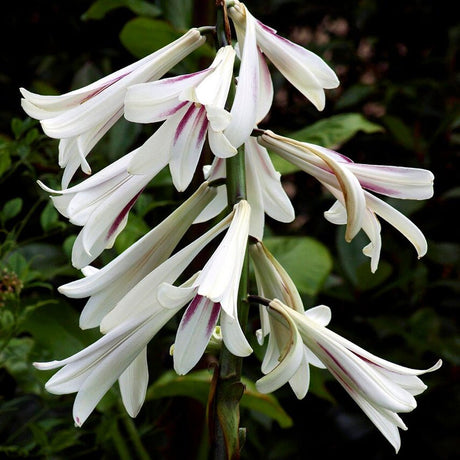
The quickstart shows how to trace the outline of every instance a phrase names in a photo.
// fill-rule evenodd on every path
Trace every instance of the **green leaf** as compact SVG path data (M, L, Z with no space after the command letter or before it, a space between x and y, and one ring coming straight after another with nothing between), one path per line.
M360 291L370 290L383 283L392 274L392 266L383 260L380 260L378 268L374 274L370 269L370 258L364 255L362 250L369 242L366 235L362 232L355 236L351 242L346 242L344 237L345 233L345 226L341 226L338 230L336 239L339 258L344 273L354 286L359 287Z
M300 292L312 296L317 295L324 283L332 268L332 257L327 247L315 239L310 237L288 237L279 236L264 238L264 243L269 250L289 274Z
M383 128L379 125L369 121L358 113L344 113L320 120L296 132L289 134L290 137L299 141L306 142L319 145L327 148L336 149L352 138L360 131L367 133L374 133L383 131ZM277 155L270 154L275 169L283 175L295 172L301 169Z
M207 403L210 384L212 376L209 371L205 370L190 373L184 376L179 376L173 371L169 371L165 373L155 382L149 387L146 399L156 399L166 397L185 396L193 398L205 405ZM279 404L276 398L272 395L262 394L257 391L253 382L243 378L242 380L246 388L240 403L242 407L260 412L277 421L282 428L292 426L292 421L289 416Z
M243 378L242 381L246 387L240 405L245 408L259 412L277 421L281 428L287 428L293 425L293 422L291 418L280 405L276 398L271 394L263 394L257 391L255 384L247 379Z
M332 116L328 118L320 120L313 124L303 129L291 134L290 137L303 142L307 142L320 145L327 148L338 148L353 137L359 132L369 133L383 132L383 127L367 120L361 113L345 113Z
M49 304L32 312L24 322L22 326L23 332L28 332L39 346L46 351L47 356L57 360L65 358L79 351L97 340L100 336L97 330L81 330L78 325L79 323L79 313L64 301L59 300L52 304Z
M59 215L54 206L51 200L49 200L42 212L40 216L40 223L42 227L43 231L47 232L51 230L56 227L65 225L63 222L59 221Z
M136 57L142 58L164 47L180 37L183 33L183 29L175 29L169 22L142 17L138 17L127 22L120 33L120 39L123 45ZM171 73L190 73L199 69L199 61L203 58L212 58L216 54L210 45L205 43L175 66Z
M165 18L178 29L186 29L190 28L192 23L194 2L191 0L162 0L161 3Z
M11 158L9 152L5 150L1 150L3 151L0 151L0 177L6 172L8 171L11 166Z
M161 15L161 9L149 2L142 0L96 0L82 16L81 19L85 21L90 19L99 20L105 17L106 14L113 10L123 7L129 8L130 10L138 15L143 16L155 17Z
M150 54L169 44L178 38L181 34L168 23L166 21L140 17L128 21L123 28L120 34L120 39L123 45L135 56L141 58Z
M414 137L414 133L409 127L401 118L394 116L389 115L385 115L382 120L388 130L398 143L404 147L409 150L416 150L416 141ZM421 141L421 139L417 139L417 143Z
M10 200L5 203L2 210L1 215L3 221L5 222L10 219L18 215L20 212L22 208L23 202L22 198L17 197Z

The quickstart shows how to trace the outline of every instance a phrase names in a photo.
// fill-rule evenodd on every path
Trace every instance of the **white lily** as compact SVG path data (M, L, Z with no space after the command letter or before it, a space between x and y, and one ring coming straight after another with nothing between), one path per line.
M135 417L139 411L145 399L148 380L148 371L146 359L146 347L149 342L156 334L177 312L182 306L171 306L167 309L162 307L152 298L149 310L139 315L132 315L129 319L115 327L93 344L72 356L63 360L44 363L33 363L36 368L42 370L61 368L47 383L45 387L48 391L54 394L65 394L77 392L73 408L73 415L76 425L81 426L91 413L104 395L118 379L124 405L130 416Z
M258 239L262 239L265 225L265 214L282 223L292 222L295 217L295 212L290 200L282 186L280 173L275 170L266 149L257 143L255 139L250 137L244 144L245 154L246 184L247 200L251 208L251 213L249 234ZM218 215L227 205L226 187L220 187L217 196L199 216L196 222L204 222ZM212 165L206 168L204 174L208 181L226 178L226 165L222 159L215 158Z
M235 213L234 211L204 234L159 265L127 292L116 305L102 320L100 326L104 336L88 347L67 359L45 363L34 363L35 367L44 370L62 367L46 384L47 390L55 394L62 394L78 392L74 405L74 419L77 425L81 426L113 383L118 379L124 404L129 414L134 417L140 409L144 401L148 380L148 372L146 358L146 347L148 343L163 326L184 306L183 296L169 296L166 303L164 294L160 303L158 296L163 286L169 286L176 281L191 262L209 242L229 226ZM185 283L175 289L182 294L182 290L187 291L196 279L196 273Z
M90 174L91 169L85 158L92 148L123 114L123 102L127 87L134 84L159 79L175 65L197 48L204 43L205 39L200 33L198 29L191 29L181 37L163 48L140 60L101 79L87 86L59 96L45 96L32 93L22 88L20 90L23 96L22 107L28 115L41 121L42 128L47 135L53 138L62 139L59 148L59 165L65 169L63 179L62 187L66 188L79 165L85 173Z
M242 200L234 206L234 215L231 225L222 241L189 288L178 288L165 283L159 292L159 302L166 306L170 301L174 303L180 299L183 304L190 302L182 318L176 337L174 348L174 368L178 374L184 374L192 369L204 352L219 318L223 341L230 352L238 356L246 356L252 353L252 349L246 339L239 323L237 309L239 284L247 243L249 226L250 206L246 201Z
M228 13L234 24L236 31L242 30L246 32L244 47L249 46L247 42L254 39L251 28L255 27L255 38L257 45L267 57L290 82L308 99L313 103L318 110L323 110L325 105L325 98L324 89L336 88L339 84L336 74L320 57L304 48L288 40L277 35L276 31L260 22L254 18L243 3L236 0L229 3Z
M80 327L84 329L95 327L99 325L103 317L109 313L123 296L143 278L167 259L200 212L212 199L217 193L216 188L210 187L205 181L195 193L162 222L108 264L99 270L93 267L85 267L83 271L86 277L63 285L58 288L59 292L71 298L81 298L90 297L80 315Z
M237 50L239 51L240 65L235 94L230 112L232 116L229 126L225 129L225 135L236 148L248 140L253 129L269 112L273 99L273 86L270 73L265 59L257 46L256 35L256 22L252 16L247 14L240 25L239 21L234 23L237 37Z
M268 314L265 307L260 306L261 329L256 332L259 343L263 343L264 339L268 334L268 345L262 364L261 369L264 374L268 374L275 370L284 379L287 375L291 375L288 381L297 398L302 399L308 392L310 377L309 364L322 368L325 366L303 345L302 341L292 327L287 327L279 318ZM285 304L299 312L304 312L304 307L299 293L294 283L288 274L260 240L249 245L249 253L253 262L258 294L263 298L274 299L279 299ZM272 382L277 382L272 373L266 382L262 378L257 385L265 392L273 391ZM305 314L312 315L316 309L309 309ZM285 359L284 367L278 365ZM284 358L279 358L285 354Z
M296 329L289 334L299 333L306 346L327 368L398 452L400 445L400 437L398 428L407 429L397 412L411 412L416 406L415 395L421 394L427 387L417 376L437 370L442 364L441 360L431 367L425 370L412 369L389 362L372 354L325 327L331 318L330 309L324 305L308 310L303 314L287 306L276 299L269 303L269 308L283 323L287 327ZM258 387L278 388L288 380L289 374L282 375L278 372L274 372L273 376L267 375L260 380ZM287 353L291 360L293 353Z
M224 109L231 82L235 52L231 46L226 46L219 49L213 62L208 69L195 73L132 86L127 91L125 101L125 117L132 122L151 123L166 120L172 127L170 140L165 146L170 152L169 164L173 181L178 190L182 191L189 185L198 163L203 145L207 136L212 152L219 157L227 157L235 155L237 151L224 134L232 116ZM130 172L143 175L145 168L150 168L155 157L147 154L139 154L131 161Z
M169 157L167 152L164 148L164 142L169 136L168 126L163 125L141 146L75 186L59 191L51 189L38 181L39 185L45 190L55 195L51 197L57 210L74 224L83 227L74 243L72 253L72 264L77 268L85 267L98 257L103 250L112 246L116 238L126 225L129 212L138 197L150 180L167 165ZM151 163L149 170L144 170L144 174L132 174L128 173L128 167L133 157L140 152L154 153L156 161Z
M377 215L386 220L401 232L414 246L419 257L423 256L427 249L426 241L421 231L408 219L399 212L367 191L368 190L399 199L413 199L420 200L430 198L433 194L433 174L427 170L416 168L361 164L357 164L345 156L326 148L276 135L270 131L266 131L257 139L260 143L320 181L339 201L324 216L333 223L347 225L346 238L349 242L356 234L362 228L371 240L370 244L362 251L371 258L371 268L373 272L377 269L381 246L380 237L380 226Z

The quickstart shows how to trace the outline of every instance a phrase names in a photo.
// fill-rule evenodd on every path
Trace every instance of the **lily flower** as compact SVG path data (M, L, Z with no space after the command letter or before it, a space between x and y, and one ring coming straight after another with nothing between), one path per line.
M407 429L397 412L411 412L416 406L415 396L421 394L427 387L418 376L438 369L442 364L441 360L428 369L423 370L407 368L387 361L372 354L325 327L331 316L330 309L324 305L308 310L303 314L274 299L269 304L269 312L277 316L279 321L289 328L292 335L299 334L305 345L326 367L380 431L398 452L401 443L398 428ZM258 388L264 390L267 385L272 389L285 383L290 374L283 375L274 371L272 377L269 373L259 381ZM290 360L296 357L294 353L286 353ZM290 368L286 362L283 367ZM307 314L312 310L314 314Z
M254 41L254 35L251 28L255 28L255 40L257 45L278 70L308 99L312 102L318 110L323 110L325 105L325 98L324 89L336 88L339 84L338 78L334 72L320 57L304 48L278 35L275 30L265 25L253 17L243 3L236 0L228 4L228 13L234 24L237 34L244 32L244 47L251 46L248 41Z
M310 364L320 368L325 368L323 364L304 344L293 326L287 327L274 316L269 314L264 306L260 306L261 329L256 332L259 344L263 344L264 339L268 334L268 344L261 367L262 373L271 375L267 382L263 380L259 381L259 387L266 392L274 391L270 385L272 381L278 381L273 376L272 372L279 374L288 381L294 393L298 399L304 398L308 391L310 379ZM278 299L291 308L304 314L304 306L299 293L293 281L285 270L268 250L260 240L249 244L249 253L253 263L258 295L264 298ZM316 310L311 308L305 314L314 316ZM281 359L284 353L288 353Z
M102 320L128 292L132 288L141 280L167 259L200 212L213 198L217 192L215 187L210 187L205 181L195 193L162 222L109 263L101 269L89 266L83 268L84 278L63 285L58 288L59 292L71 298L89 298L80 315L80 328L85 329L98 326Z
M231 46L226 46L219 49L213 62L209 68L195 73L132 86L127 91L125 101L125 118L132 122L151 123L167 120L171 128L169 141L165 146L170 152L169 165L174 185L180 192L189 185L198 163L203 145L207 136L211 149L216 156L224 158L235 155L237 151L224 134L224 130L228 126L231 116L224 108L226 103L232 77L235 52ZM156 158L145 153L136 156L132 161L129 169L131 173L142 174Z
M262 239L265 225L265 214L282 223L292 222L295 217L295 212L290 200L282 186L280 173L275 170L266 149L257 143L255 139L250 137L244 144L247 200L251 208L251 213L249 234L256 239ZM218 215L228 205L227 201L226 186L218 188L217 195L198 217L196 222L204 222ZM212 165L205 167L204 174L208 182L226 178L226 168L225 161L219 158L215 158Z
M230 225L235 214L232 212L204 234L156 267L129 290L103 318L100 324L101 331L104 335L93 344L70 357L62 360L45 363L34 363L35 367L41 370L61 368L46 384L46 389L54 394L78 393L74 403L73 414L76 425L81 426L91 413L103 396L118 379L124 405L130 415L135 418L144 401L148 382L148 370L146 356L146 348L149 342L156 334L184 305L182 296L176 297L170 295L165 303L166 297L162 294L162 302L159 301L159 291L164 286L169 286L177 280L195 257L202 251L204 247ZM189 288L197 277L196 273L187 281L175 289L180 290Z
M234 216L231 224L224 238L189 288L180 288L164 283L158 295L160 301L163 305L180 300L183 305L190 302L183 316L177 332L174 348L174 368L178 374L184 374L193 368L205 351L219 318L222 338L229 351L238 356L247 356L253 351L244 335L238 320L238 297L239 285L248 237L250 212L250 206L246 201L242 200L234 206Z
M126 91L129 86L134 84L156 80L160 78L185 57L204 43L205 39L198 29L191 29L180 38L161 49L138 61L103 78L87 86L59 96L47 96L35 94L23 88L19 89L24 97L21 102L24 110L30 117L40 120L43 130L49 137L61 139L59 147L59 165L65 169L62 186L66 188L79 165L86 174L91 174L91 169L85 158L93 147L123 114L123 103Z
M357 164L347 157L324 147L279 136L270 131L266 131L258 138L258 142L317 179L338 201L324 216L333 223L347 225L345 237L349 242L362 228L372 242L363 249L364 254L371 257L371 271L377 270L381 247L379 216L399 230L414 245L419 258L426 254L427 248L426 239L420 230L405 216L385 202L373 195L369 191L395 198L420 200L430 198L433 194L433 175L429 170L392 166Z

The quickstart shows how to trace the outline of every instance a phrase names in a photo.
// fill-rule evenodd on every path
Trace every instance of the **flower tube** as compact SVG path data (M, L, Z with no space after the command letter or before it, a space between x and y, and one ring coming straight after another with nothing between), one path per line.
M126 89L130 86L138 83L156 80L160 78L180 61L194 50L204 43L205 39L200 33L198 29L191 29L180 38L154 53L87 86L59 96L45 96L32 93L23 88L20 90L23 96L21 103L24 110L30 117L40 120L43 130L49 137L61 139L59 150L59 165L65 169L62 184L63 188L67 187L73 175L80 165L85 173L90 174L91 169L85 158L93 147L123 114L123 105Z
M438 369L442 364L441 359L428 369L422 370L408 368L387 361L372 354L325 327L330 318L330 309L324 305L308 310L303 314L287 306L276 299L269 303L269 312L280 318L285 327L292 328L299 333L305 345L326 367L398 452L401 443L398 428L407 429L397 412L409 412L416 408L415 396L420 394L427 388L418 376ZM289 379L290 374L286 373L283 380L279 372L275 372L272 377L270 373L258 381L258 388L263 390L268 386L271 390L280 386ZM291 359L292 352L285 355ZM313 310L313 314L308 313Z

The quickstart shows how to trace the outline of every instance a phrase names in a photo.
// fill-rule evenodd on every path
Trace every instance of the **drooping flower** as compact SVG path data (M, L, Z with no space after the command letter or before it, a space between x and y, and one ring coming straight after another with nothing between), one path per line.
M254 47L247 42L255 40L258 46L267 57L290 82L308 99L313 103L318 110L323 110L325 103L324 89L336 88L339 84L336 74L320 57L304 48L278 35L276 31L254 18L243 3L236 0L228 7L228 14L233 21L240 42L242 35L244 39L244 47ZM251 59L255 62L254 52L250 52ZM251 31L255 28L255 34Z
M349 242L362 228L371 241L362 251L371 258L371 269L374 273L378 266L381 245L380 226L377 216L381 217L395 227L413 244L420 258L426 253L427 245L424 235L407 217L382 200L373 195L369 191L395 198L420 200L430 198L433 194L433 174L427 170L416 168L362 164L355 163L347 157L324 147L279 136L270 131L265 131L258 139L259 143L283 157L320 181L333 195L338 200L324 216L333 223L347 225L345 237Z
M138 413L144 401L148 382L148 370L146 356L146 346L157 333L184 305L183 296L174 297L162 295L162 302L157 298L162 288L167 287L170 294L172 284L179 278L191 262L203 249L212 240L230 225L235 214L232 212L204 234L160 264L131 288L101 320L100 325L103 336L93 344L70 357L62 360L45 363L34 363L35 367L42 370L61 368L46 384L46 389L50 392L56 394L78 393L74 403L73 414L76 425L81 426L92 412L102 397L118 379L124 405L128 412L133 418ZM197 277L197 273L176 289L182 294L182 290L191 287Z
M265 307L260 306L261 329L255 333L261 346L268 335L268 344L261 367L262 373L267 374L274 372L281 375L282 380L287 375L291 375L288 381L297 398L302 399L308 392L310 380L310 364L321 368L325 367L311 351L303 344L301 339L294 327L287 327L278 321L278 318L268 314ZM258 295L263 298L272 299L278 299L291 308L304 314L304 307L299 293L294 283L288 274L260 240L249 244L249 253L253 263ZM270 387L264 387L265 383L259 383L261 388L271 392ZM314 315L315 309L309 309L305 314ZM271 373L270 384L278 379ZM281 360L282 353L288 353L291 357L284 356Z
M431 367L425 370L412 369L389 362L372 354L325 327L331 318L330 309L323 305L308 310L303 314L274 299L269 304L269 312L277 317L278 321L289 329L291 336L300 337L305 345L326 367L397 451L400 447L400 437L398 428L407 429L397 412L409 412L416 408L415 396L422 393L427 388L418 376L438 369L442 364L441 360ZM280 373L276 367L273 371L265 376L256 383L260 391L272 391L287 382L291 376L289 372ZM294 351L287 351L284 356L280 356L280 366L292 372L299 359ZM286 359L293 361L294 366L282 362ZM298 340L293 340L293 346L297 346Z
M45 96L32 93L23 88L19 91L23 94L22 106L26 113L33 118L40 120L43 130L49 137L61 139L59 146L59 165L65 169L62 181L62 187L66 188L79 166L87 174L92 173L86 157L93 147L123 114L123 103L127 87L137 83L152 81L160 78L185 57L205 42L205 38L200 33L198 29L192 29L175 41L144 58L97 81L87 86L59 96Z
M103 318L110 312L129 290L168 258L196 217L212 199L217 194L216 187L210 187L205 181L194 194L163 221L122 253L101 269L87 266L83 270L84 278L63 285L58 288L59 292L71 298L89 298L80 316L80 327L84 329L98 326Z
M248 238L250 214L250 207L246 201L242 200L234 206L235 215L225 237L189 288L178 288L165 283L159 293L159 300L164 305L181 298L184 305L190 302L179 326L174 347L174 367L177 373L184 374L192 369L204 352L219 318L223 341L230 352L238 356L247 356L253 351L244 335L238 320L238 296L240 279Z
M131 121L143 123L152 123L166 120L170 128L170 139L164 144L170 153L169 165L174 185L180 192L189 185L195 171L207 135L211 150L216 156L224 158L235 155L237 151L224 134L224 129L228 126L231 116L225 108L233 72L235 52L231 46L226 46L219 49L213 62L209 68L195 73L132 86L128 89L125 100L125 117ZM143 151L133 159L129 168L130 172L142 174L155 161L155 157Z
M168 153L163 147L164 132L160 127L143 145L109 165L97 173L78 184L69 188L59 191L51 189L38 181L39 185L45 190L53 194L51 198L57 210L74 224L83 227L76 239L72 251L72 264L77 268L85 267L98 257L104 249L111 247L119 234L126 225L130 210L145 187L155 175L167 165L168 159ZM127 170L129 164L136 153L145 150L155 154L156 162L152 162L150 170L145 170L143 174L130 174Z

